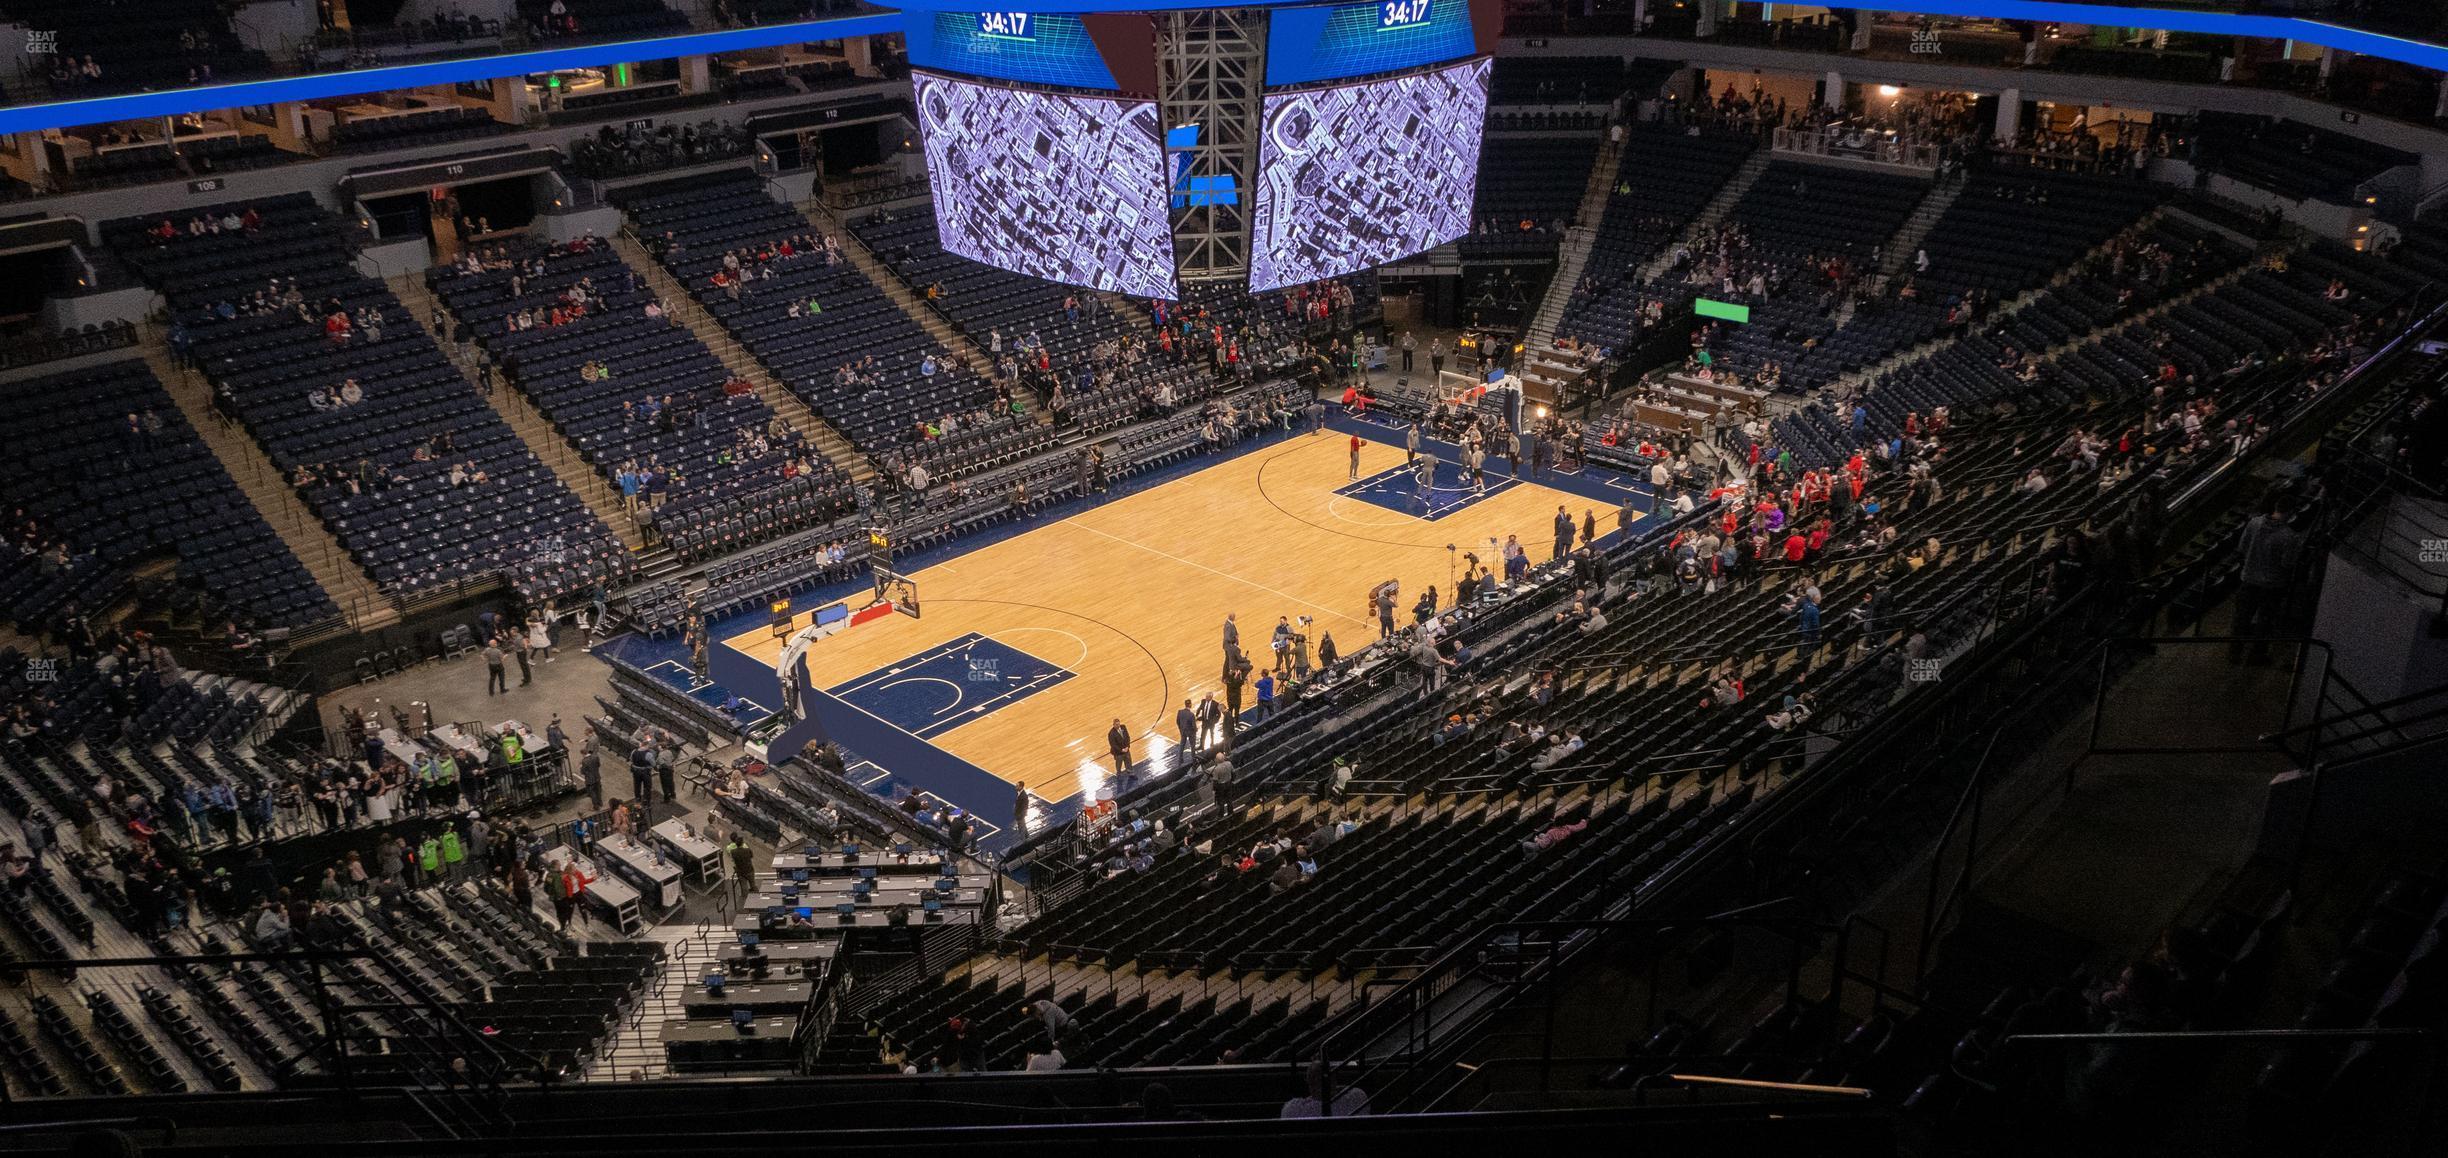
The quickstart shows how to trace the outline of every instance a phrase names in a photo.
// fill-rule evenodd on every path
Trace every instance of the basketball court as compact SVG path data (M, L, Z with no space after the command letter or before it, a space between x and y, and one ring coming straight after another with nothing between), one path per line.
M1263 666L1277 617L1312 616L1312 650L1328 634L1346 655L1379 636L1366 594L1388 578L1401 581L1403 624L1419 591L1434 585L1444 601L1470 552L1497 568L1504 537L1517 535L1535 563L1548 559L1559 504L1578 522L1591 511L1609 534L1624 495L1646 508L1647 495L1618 480L1558 479L1558 488L1505 475L1497 459L1480 494L1448 461L1425 505L1392 430L1355 424L1364 434L1357 481L1351 477L1349 430L1295 434L912 572L922 615L878 615L816 642L806 654L810 684L891 727L1054 802L1098 789L1113 774L1104 736L1117 716L1132 731L1134 759L1169 760L1174 740L1173 717L1183 700L1222 693L1222 624L1236 614L1243 647ZM764 626L728 636L724 645L770 668L785 642Z

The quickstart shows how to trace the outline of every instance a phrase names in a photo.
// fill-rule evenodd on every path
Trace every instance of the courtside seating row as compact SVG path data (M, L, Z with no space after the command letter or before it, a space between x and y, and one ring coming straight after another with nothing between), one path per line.
M611 576L627 572L630 560L610 531L519 441L383 285L356 272L340 225L304 195L205 209L214 214L255 207L265 220L259 232L185 237L157 245L143 235L146 218L106 222L103 235L144 278L169 298L173 314L190 326L197 361L279 469L322 463L352 473L362 463L387 463L407 480L403 485L351 494L339 484L308 488L304 497L379 586L395 594L495 572L560 583L560 566L576 558ZM331 297L350 310L377 309L385 321L383 341L331 345L321 327L285 312L220 320L211 311L293 278L310 311ZM367 400L342 410L316 411L308 402L309 392L356 378ZM452 488L445 477L453 464L473 461L492 478L484 486ZM412 450L444 434L456 444L427 462L412 461ZM538 597L573 594L568 590L538 590Z
M295 626L337 614L337 608L231 479L144 363L132 360L9 384L3 391L10 401L0 417L0 439L15 449L0 466L0 502L25 510L70 545L74 560L61 574L46 579L36 558L13 553L0 567L0 611L22 626L36 627L70 601L96 612L126 572L157 556L176 555L180 582L200 588L241 617L269 626ZM129 433L128 417L157 417L162 429L155 437Z
M1081 452L1045 454L963 480L964 496L955 502L946 488L931 489L927 504L896 517L896 553L901 559L1081 494ZM867 543L858 518L847 517L775 546L789 557L716 580L700 595L700 608L711 618L767 605L769 601L854 575L868 557ZM1202 412L1191 410L1127 428L1112 441L1106 465L1109 481L1176 462L1204 450ZM658 635L680 625L687 592L677 583L661 583L631 595L629 613L639 630ZM839 569L819 571L804 563L810 553L838 540L845 544L845 560ZM1263 414L1254 409L1264 389L1238 396L1246 421L1263 422ZM1015 507L1011 497L1025 484L1029 502L1027 510Z
M685 745L703 750L714 746L714 737L738 731L737 722L710 706L658 680L624 667L615 666L612 675L612 688L622 708L656 728L673 735Z

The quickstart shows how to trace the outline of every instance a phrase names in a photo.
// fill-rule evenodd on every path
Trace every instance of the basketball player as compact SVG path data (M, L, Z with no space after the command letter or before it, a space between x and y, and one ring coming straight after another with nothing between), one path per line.
M1433 454L1421 454L1417 460L1415 489L1424 516L1432 511L1434 481L1437 461Z
M1349 467L1348 478L1352 481L1358 481L1363 440L1359 435L1355 434L1350 437L1349 450Z
M1486 491L1484 472L1484 450L1474 442L1465 446L1465 458L1474 492L1483 495Z

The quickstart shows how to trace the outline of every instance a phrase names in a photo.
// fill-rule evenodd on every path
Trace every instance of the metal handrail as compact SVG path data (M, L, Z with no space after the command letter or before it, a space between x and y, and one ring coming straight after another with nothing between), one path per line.
M2448 685L2441 685L2365 706L2340 715L2319 718L2275 732L2263 734L2257 738L2263 743L2278 744L2291 737L2323 729L2343 721L2364 717L2382 717L2391 710L2436 697L2448 697ZM2448 703L2443 705L2405 722L2418 722L2448 714Z

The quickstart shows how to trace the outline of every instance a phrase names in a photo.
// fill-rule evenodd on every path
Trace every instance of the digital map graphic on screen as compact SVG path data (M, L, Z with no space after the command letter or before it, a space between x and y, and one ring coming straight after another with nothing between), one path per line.
M1347 274L1435 247L1468 231L1487 102L1490 62L1484 58L1445 69L1356 85L1265 95L1250 268L1251 289L1261 291Z
M945 250L1004 269L1045 279L1147 297L1173 298L1176 294L1161 121L1155 104L999 88L918 72L912 80L941 242Z

